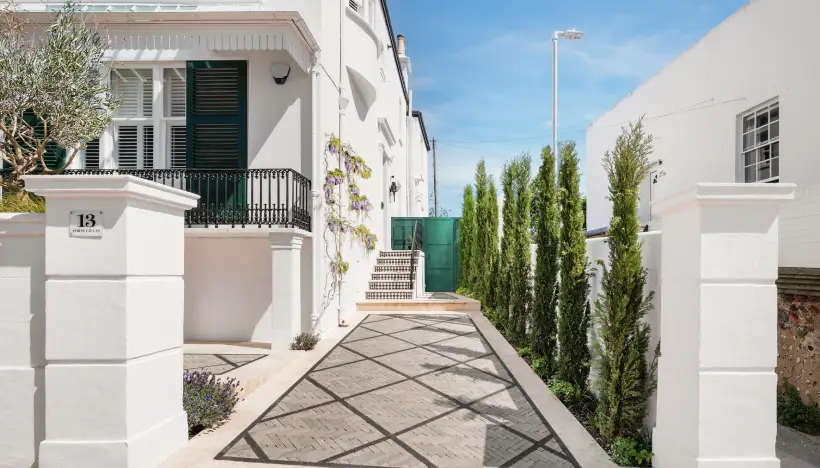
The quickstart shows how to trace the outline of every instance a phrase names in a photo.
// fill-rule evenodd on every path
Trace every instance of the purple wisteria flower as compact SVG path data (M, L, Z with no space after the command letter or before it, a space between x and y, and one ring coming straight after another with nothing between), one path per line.
M329 183L325 183L323 187L324 194L325 200L326 203L331 204L333 203L332 191L334 186L333 185Z

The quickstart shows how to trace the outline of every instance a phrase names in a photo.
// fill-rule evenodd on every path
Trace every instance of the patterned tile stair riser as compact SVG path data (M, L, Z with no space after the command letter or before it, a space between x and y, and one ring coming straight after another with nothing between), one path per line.
M579 467L575 460L467 315L370 315L216 457L221 460L300 466L386 468L469 468L488 467L537 468Z

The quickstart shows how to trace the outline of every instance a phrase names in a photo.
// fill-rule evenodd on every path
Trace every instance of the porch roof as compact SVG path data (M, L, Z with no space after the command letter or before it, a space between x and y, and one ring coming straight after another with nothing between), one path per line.
M288 52L305 72L309 71L315 55L321 48L298 11L272 11L263 9L261 4L252 3L227 6L191 5L156 5L100 4L88 5L83 8L90 22L106 26L111 43L110 55L117 56L119 51L169 50L247 51L262 50L278 50ZM45 22L47 16L52 15L55 7L41 4L23 4L22 9L36 22ZM169 25L174 27L169 34Z

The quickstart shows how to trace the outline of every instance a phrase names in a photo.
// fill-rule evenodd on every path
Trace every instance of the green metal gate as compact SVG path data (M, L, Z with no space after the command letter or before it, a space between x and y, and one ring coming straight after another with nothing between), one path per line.
M460 218L443 217L435 218L391 218L392 250L409 250L415 221L421 221L423 229L423 251L425 255L426 292L455 292L458 282L459 258L458 233Z

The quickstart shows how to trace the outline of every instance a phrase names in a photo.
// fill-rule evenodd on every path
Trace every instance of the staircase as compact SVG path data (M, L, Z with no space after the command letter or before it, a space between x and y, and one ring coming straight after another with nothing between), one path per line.
M369 283L369 287L365 296L367 300L408 300L414 298L415 270L418 266L418 262L412 262L411 250L390 251L381 251ZM412 254L418 258L418 250Z

